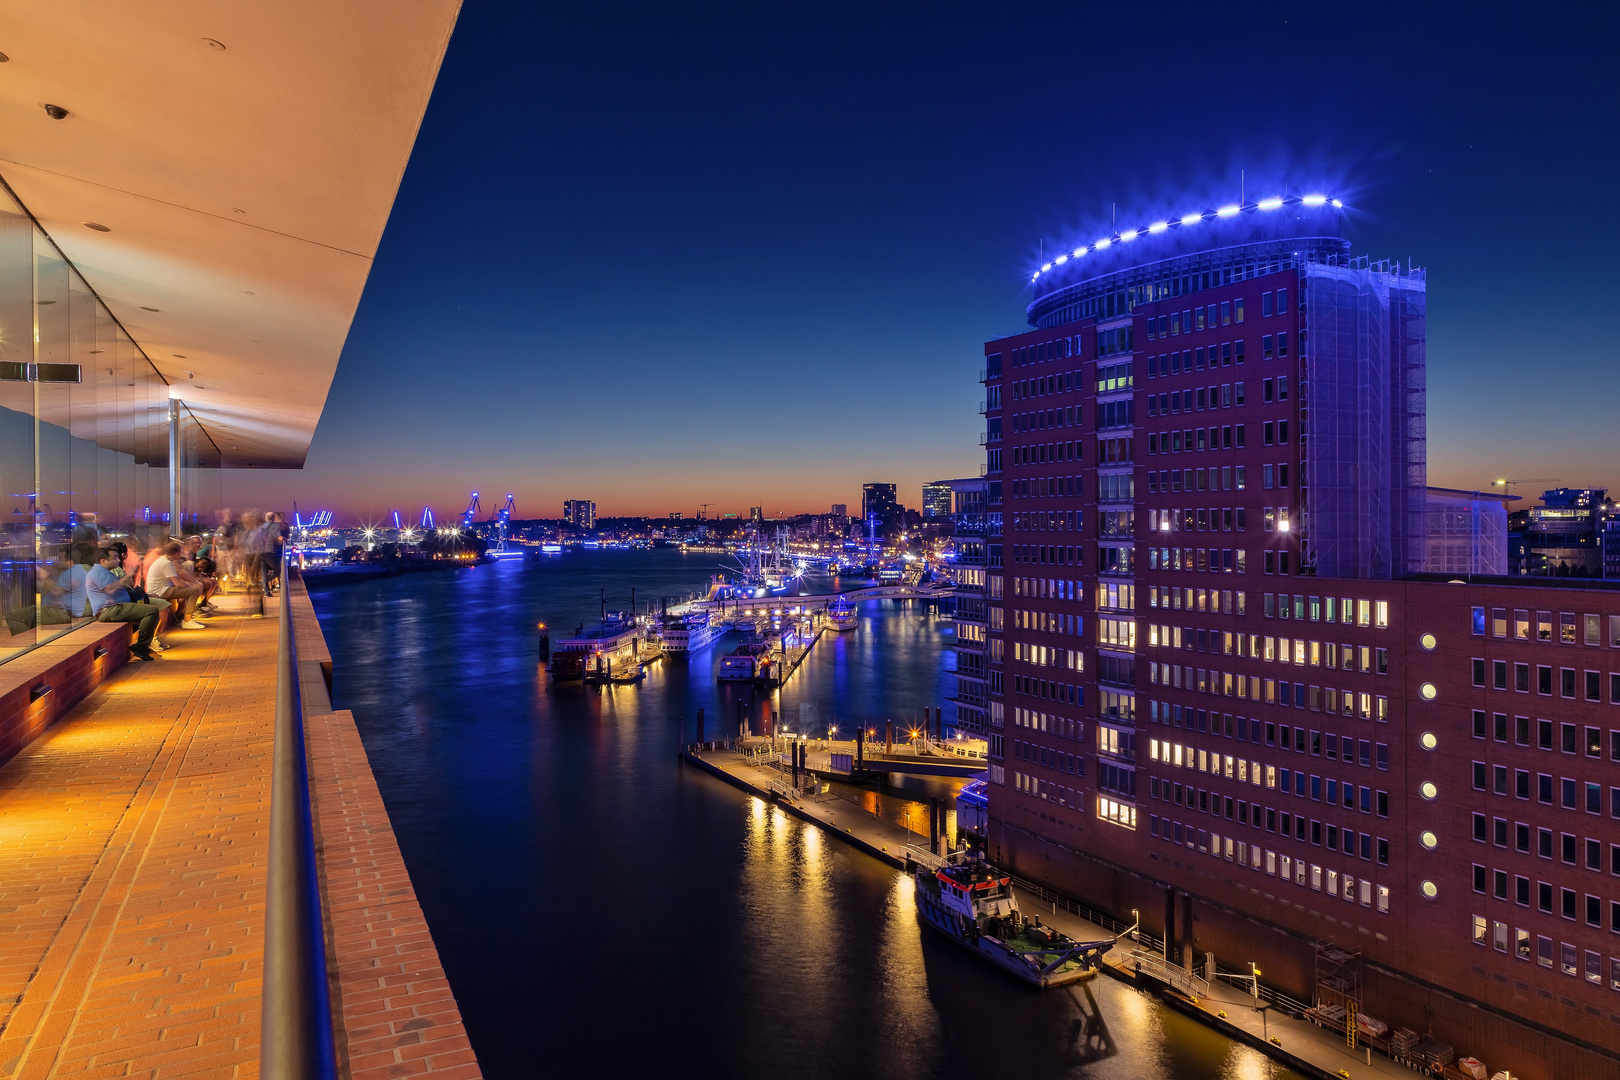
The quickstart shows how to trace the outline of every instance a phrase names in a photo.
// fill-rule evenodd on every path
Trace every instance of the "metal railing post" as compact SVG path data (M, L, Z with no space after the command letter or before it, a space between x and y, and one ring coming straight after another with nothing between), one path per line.
M284 548L282 570L267 882L261 1031L260 1076L266 1080L333 1080L337 1075L320 894L316 864L303 717Z

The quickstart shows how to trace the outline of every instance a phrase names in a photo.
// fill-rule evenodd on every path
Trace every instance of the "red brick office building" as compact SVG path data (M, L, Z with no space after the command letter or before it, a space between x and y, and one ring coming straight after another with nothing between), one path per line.
M1126 919L1134 909L1175 961L1248 971L1311 1005L1326 975L1340 978L1354 1010L1428 1034L1525 1078L1615 1075L1620 1059L1620 589L1425 575L1424 272L1353 257L1332 199L1298 196L1228 207L1115 233L1041 268L1028 314L1033 331L985 345L988 498L1001 530L986 543L985 608L991 855L1015 870Z

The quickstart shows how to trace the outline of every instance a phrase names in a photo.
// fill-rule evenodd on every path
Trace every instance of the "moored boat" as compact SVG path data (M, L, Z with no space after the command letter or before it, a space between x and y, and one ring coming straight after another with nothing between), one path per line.
M683 614L670 614L663 617L660 629L660 642L664 655L685 655L706 647L724 634L722 628L712 620L707 612L697 611Z
M639 643L642 631L635 618L625 613L611 613L602 621L587 627L581 627L572 635L558 639L553 645L550 672L554 679L573 679L588 678L612 682L616 667L621 674L639 665Z
M852 600L840 597L832 601L828 606L826 612L829 627L835 630L842 631L855 629L858 623L858 608L856 603Z
M930 927L1021 980L1043 989L1072 983L1096 974L1103 954L1115 945L1114 937L1082 943L1040 923L1039 915L1031 922L1019 912L1010 877L981 862L961 862L934 869L918 865L915 896L919 913Z

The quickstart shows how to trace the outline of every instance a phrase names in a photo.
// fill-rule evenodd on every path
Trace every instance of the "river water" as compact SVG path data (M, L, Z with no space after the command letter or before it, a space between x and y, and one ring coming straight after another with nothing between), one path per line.
M607 608L702 590L718 557L661 550L588 552L311 590L334 660L336 705L353 710L400 845L485 1076L498 1080L554 1075L643 1078L698 1073L719 1078L1083 1077L1158 1080L1289 1078L1297 1075L1105 976L1061 991L1033 992L919 925L907 877L715 779L677 764L676 746L702 706L710 739L735 726L737 696L754 692L717 686L712 674L726 640L685 662L656 664L641 686L598 689L550 682L537 659L538 620L565 631L596 618L605 592ZM949 622L914 605L866 601L857 631L826 635L770 706L794 730L914 720L949 694ZM912 795L950 794L949 781L914 781L862 797L898 820Z

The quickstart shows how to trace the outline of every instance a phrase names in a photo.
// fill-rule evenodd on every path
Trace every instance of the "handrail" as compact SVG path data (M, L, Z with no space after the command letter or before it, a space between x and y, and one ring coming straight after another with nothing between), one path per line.
M287 575L286 549L282 550L274 743L272 768L261 1025L260 1076L268 1080L334 1080L337 1075L321 904L316 866L305 737L296 648Z

